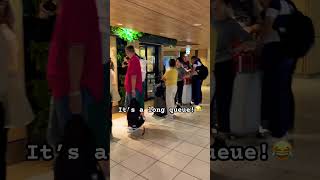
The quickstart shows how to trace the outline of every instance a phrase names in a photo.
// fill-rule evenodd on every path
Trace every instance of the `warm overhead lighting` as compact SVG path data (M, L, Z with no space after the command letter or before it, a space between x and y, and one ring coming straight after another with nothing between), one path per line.
M121 23L117 23L118 26L123 26L123 24Z
M196 24L198 23L192 25L196 27L202 26L202 24Z

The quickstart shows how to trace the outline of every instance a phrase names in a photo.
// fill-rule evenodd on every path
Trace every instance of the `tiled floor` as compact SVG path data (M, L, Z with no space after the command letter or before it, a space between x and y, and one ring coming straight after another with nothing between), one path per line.
M163 118L152 117L152 114L146 114L147 120L145 124L146 132L142 137L139 131L132 135L128 135L127 130L127 124L126 117L119 118L113 120L113 131L114 139L111 145L111 158L112 162L111 175L111 180L141 179L156 180L210 180L209 146L210 142L209 121L209 107L208 103L209 89L204 87L204 107L203 111L190 114L177 114L177 120L167 120Z
M320 157L318 154L320 151L320 113L319 109L320 95L320 79L300 79L296 78L294 82L294 89L296 108L295 131L293 135L294 143L292 159L283 161L275 159L271 154L269 161L264 162L260 161L250 162L234 162L230 161L226 162L218 162L220 161L211 162L211 179L214 180L274 180L278 179L281 180L320 180Z
M114 180L120 179L121 180L131 179L135 180L158 179L164 180L168 179L181 180L186 180L209 179L209 143L209 126L208 122L209 112L207 105L202 113L196 113L192 115L179 115L179 119L174 121L155 119L149 116L146 125L146 133L142 138L141 136L129 137L125 129L126 124L124 119L117 115L118 119L114 121L114 135L116 138L112 144L111 179ZM211 179L216 180L274 180L278 179L285 180L320 180L320 174L319 167L320 157L318 154L320 151L320 125L319 121L320 113L319 109L320 95L320 79L295 79L294 84L294 91L296 99L296 118L294 138L294 148L293 157L287 161L280 161L272 158L268 161L264 162L259 161L253 162L211 162ZM50 163L42 162L25 162L8 167L9 180L53 180L52 176L50 172L51 167ZM148 163L147 167L143 165Z

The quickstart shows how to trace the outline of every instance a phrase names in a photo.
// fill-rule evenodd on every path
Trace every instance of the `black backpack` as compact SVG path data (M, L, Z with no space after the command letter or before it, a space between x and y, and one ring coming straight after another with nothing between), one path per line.
M98 161L95 157L96 149L95 141L91 132L87 125L84 121L81 116L74 115L72 119L67 122L63 139L62 147L56 160L54 166L54 180L69 180L73 179L84 180L105 180L103 173L98 163ZM71 154L69 150L73 148L78 148L78 158L74 159L70 159Z
M198 66L196 69L196 70L198 74L199 79L201 80L205 80L207 78L208 74L208 68L201 63L201 66Z
M144 123L145 122L141 115L140 108L138 101L134 98L132 99L131 99L127 114L128 127L137 128L141 127Z
M273 28L278 31L281 41L281 45L282 51L287 57L297 59L305 56L310 50L313 46L315 42L315 31L313 23L310 17L306 16L300 11L296 7L294 3L290 0L285 1L294 8L294 12L289 15L280 15L283 17L278 17L275 21Z

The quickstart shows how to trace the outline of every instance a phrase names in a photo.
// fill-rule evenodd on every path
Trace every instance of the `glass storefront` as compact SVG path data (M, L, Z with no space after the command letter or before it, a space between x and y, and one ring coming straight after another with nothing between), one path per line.
M154 87L156 83L156 80L159 75L159 64L158 66L159 60L159 51L160 47L155 45L144 44L140 44L139 51L139 56L147 61L147 69L146 82L147 82L145 90L145 99L149 99L154 98Z

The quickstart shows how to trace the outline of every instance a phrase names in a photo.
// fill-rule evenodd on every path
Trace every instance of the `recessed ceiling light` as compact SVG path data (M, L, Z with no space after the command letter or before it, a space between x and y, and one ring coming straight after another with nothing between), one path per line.
M196 23L194 24L193 25L193 26L198 27L203 25L201 24Z
M123 24L121 23L117 23L118 26L123 26Z

